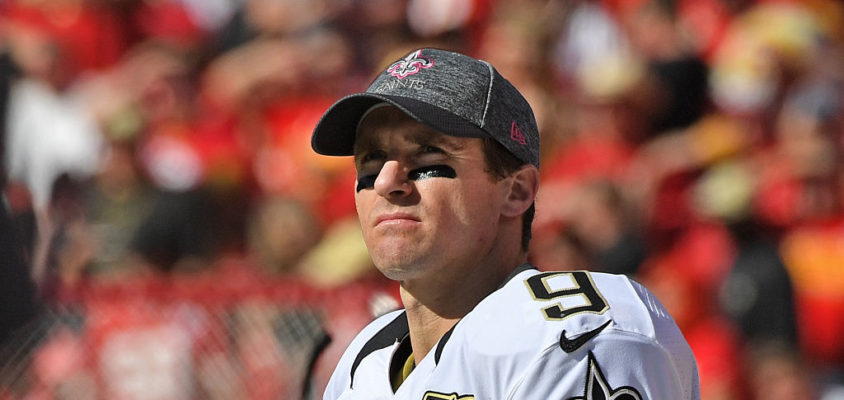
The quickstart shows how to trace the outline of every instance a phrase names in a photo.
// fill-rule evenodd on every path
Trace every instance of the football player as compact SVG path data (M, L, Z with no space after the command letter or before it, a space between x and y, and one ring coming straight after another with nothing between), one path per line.
M531 224L539 181L539 133L532 110L522 95L488 63L461 54L435 49L420 49L393 63L374 80L366 91L344 97L327 110L313 132L312 146L320 155L353 156L357 172L355 203L365 241L375 266L387 277L398 281L404 308L376 319L354 339L339 362L325 392L324 399L502 400L595 399L699 399L697 363L676 324L656 298L645 288L624 276L582 271L542 272L527 262Z

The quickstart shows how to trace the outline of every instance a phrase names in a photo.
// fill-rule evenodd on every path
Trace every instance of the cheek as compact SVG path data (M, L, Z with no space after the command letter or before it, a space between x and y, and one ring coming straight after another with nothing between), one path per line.
M447 207L453 214L445 217L448 222L458 225L465 232L472 232L476 235L493 231L498 222L501 204L501 194L496 186L488 184L471 184L450 191L448 196L451 207Z
M368 199L367 192L359 192L355 194L354 199L356 211L362 229L366 229L366 225L365 221L371 207L372 201Z
M362 223L366 215L367 215L367 211L370 207L371 201L367 201L365 194L357 193L354 197L356 211L359 218Z

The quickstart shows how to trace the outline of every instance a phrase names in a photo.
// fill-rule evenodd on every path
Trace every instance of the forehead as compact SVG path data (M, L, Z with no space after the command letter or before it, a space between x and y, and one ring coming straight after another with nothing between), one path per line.
M417 121L397 108L390 106L384 106L375 109L368 113L361 121L357 130L354 147L355 152L364 149L383 146L390 140L397 139L418 144L436 144L457 149L465 147L469 139L456 137L445 134Z

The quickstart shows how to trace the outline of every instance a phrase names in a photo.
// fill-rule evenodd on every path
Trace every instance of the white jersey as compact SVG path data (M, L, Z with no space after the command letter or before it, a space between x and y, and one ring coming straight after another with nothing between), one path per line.
M624 276L581 271L541 272L526 263L517 269L503 286L488 296L454 326L418 364L394 393L390 379L390 372L396 350L409 333L405 310L395 311L379 318L362 330L350 345L339 362L324 394L324 400L343 399L465 400L640 399L672 400L700 398L697 368L693 354L678 328L665 309L647 289Z

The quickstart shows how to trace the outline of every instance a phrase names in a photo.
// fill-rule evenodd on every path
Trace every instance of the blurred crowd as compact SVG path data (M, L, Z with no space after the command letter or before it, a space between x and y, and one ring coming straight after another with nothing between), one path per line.
M362 280L378 280L360 235L353 203L354 170L350 160L317 156L310 148L310 133L323 111L341 96L365 88L376 72L414 48L429 46L460 51L488 61L525 94L535 111L543 142L542 177L529 259L543 269L586 269L628 274L652 289L673 314L697 356L704 399L844 399L844 127L844 3L831 0L0 0L0 108L3 194L31 276L43 302L62 303L82 288L166 276L222 279L243 272L267 279L283 276L317 288L341 288Z

